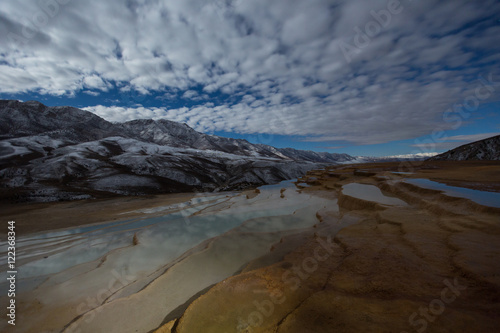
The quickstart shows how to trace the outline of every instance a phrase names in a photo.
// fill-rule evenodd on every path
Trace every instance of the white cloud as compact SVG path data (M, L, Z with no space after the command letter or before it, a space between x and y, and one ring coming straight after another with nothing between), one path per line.
M466 144L485 139L495 136L500 135L500 133L496 132L490 133L483 133L468 135L445 136L440 139L442 140L435 141L431 140L423 143L419 143L411 145L413 147L418 148L425 151L433 150L444 151L450 150Z
M161 108L146 108L142 107L130 108L114 106L112 107L107 107L100 105L96 105L98 106L93 106L84 108L82 109L91 112L107 120L113 122L124 122L136 119L168 119L167 114L165 109Z
M184 93L182 97L186 99L190 99L194 98L198 96L198 93L196 91L192 90L188 90L185 92Z
M188 99L204 104L175 110L100 106L88 108L106 118L115 121L129 120L135 117L163 117L186 122L201 131L223 130L244 133L269 133L307 136L309 141L347 141L359 144L385 142L424 136L437 127L449 127L442 116L449 106L468 97L476 88L478 74L498 73L500 46L497 42L499 30L495 17L500 16L500 3L495 0L474 1L458 0L401 1L403 12L391 16L389 23L347 62L339 46L341 41L353 44L356 37L355 29L365 30L366 24L375 20L371 13L387 10L387 0L272 0L232 1L228 0L152 1L147 0L113 1L70 1L23 43L11 43L8 32L21 36L33 25L32 16L41 10L37 0L22 1L5 0L0 9L0 28L7 34L0 34L0 93L35 92L56 95L84 92L93 95L111 90L114 85L122 93L140 93L145 98L172 100ZM197 90L218 96L210 106L208 95L195 95ZM500 88L496 87L490 98L498 101Z
M87 94L91 96L99 96L100 94L99 92L93 91L84 90L83 93Z
M435 156L439 154L440 153L432 152L430 153L424 153L406 154L400 155L384 156L387 158L403 159L422 158L427 158Z
M100 77L96 75L90 75L92 76L88 76L84 77L83 82L84 87L88 89L94 89L99 90L106 91L109 89L109 85Z
M454 141L472 142L481 140L495 136L500 135L500 132L493 132L491 133L483 133L468 135L460 135L452 136L445 138L445 140Z

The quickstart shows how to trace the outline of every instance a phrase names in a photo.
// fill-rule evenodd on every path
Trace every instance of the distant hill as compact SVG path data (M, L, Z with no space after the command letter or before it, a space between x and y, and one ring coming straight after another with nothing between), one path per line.
M437 155L427 160L436 161L443 160L454 161L477 160L500 160L500 135L467 144L456 148L439 155Z
M48 201L106 196L112 194L130 195L175 192L231 190L279 182L283 180L297 178L312 169L323 167L327 164L346 163L356 159L348 154L319 153L288 148L282 149L260 144L253 144L245 140L228 138L199 133L187 125L166 120L143 119L120 123L111 123L90 112L71 107L48 107L37 101L20 102L15 100L0 100L0 198L24 201Z

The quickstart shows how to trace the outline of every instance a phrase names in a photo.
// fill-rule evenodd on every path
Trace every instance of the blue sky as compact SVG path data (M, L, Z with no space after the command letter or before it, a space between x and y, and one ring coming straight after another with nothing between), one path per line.
M260 0L196 0L176 1L132 0L125 2L80 1L74 0L17 1L6 0L0 9L0 99L38 100L49 106L70 105L88 110L110 121L124 121L141 118L168 119L186 123L198 131L283 147L373 156L381 156L442 152L460 145L500 133L500 2L493 0L478 1L396 0L276 0L271 2Z

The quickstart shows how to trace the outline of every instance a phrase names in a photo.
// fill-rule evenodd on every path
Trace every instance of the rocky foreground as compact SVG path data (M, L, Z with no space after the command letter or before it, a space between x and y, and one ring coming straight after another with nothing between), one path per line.
M31 332L133 333L137 332L216 333L255 332L496 332L500 326L500 199L500 164L495 162L413 162L338 166L311 172L296 182L252 190L214 194L164 196L8 206L0 212L4 221L15 220L20 233L17 241L18 290L16 294L17 322L15 330L0 321L0 331ZM472 200L428 187L429 179L473 194ZM6 304L6 293L0 296L0 305Z
M498 190L500 178L500 164L464 163L460 165L448 163L428 163L415 167L416 173L411 175L393 174L389 170L397 171L398 165L371 165L361 170L358 166L332 168L325 171L313 171L300 180L305 191L338 198L340 209L338 213L318 212L319 223L299 242L296 237L285 239L271 249L271 253L251 263L239 274L221 282L193 302L180 317L167 323L156 332L378 332L496 332L500 326L500 209L482 206L466 199L449 197L438 191L426 189L398 181L403 177L418 178L422 177ZM375 185L389 195L405 201L407 205L391 206L342 194L341 187L352 182ZM359 222L347 226L335 233L338 225L356 217ZM289 252L291 242L298 246ZM273 257L272 252L282 252Z

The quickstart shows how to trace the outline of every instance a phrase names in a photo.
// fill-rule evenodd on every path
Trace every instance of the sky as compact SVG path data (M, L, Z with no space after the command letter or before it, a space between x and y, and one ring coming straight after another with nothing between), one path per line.
M382 156L442 152L466 143L500 134L500 0L231 0L135 0L113 1L87 0L3 0L0 9L0 99L38 100L49 106L68 105L88 110L109 121L118 122L144 118L167 119L184 123L201 132L276 146L368 156Z

